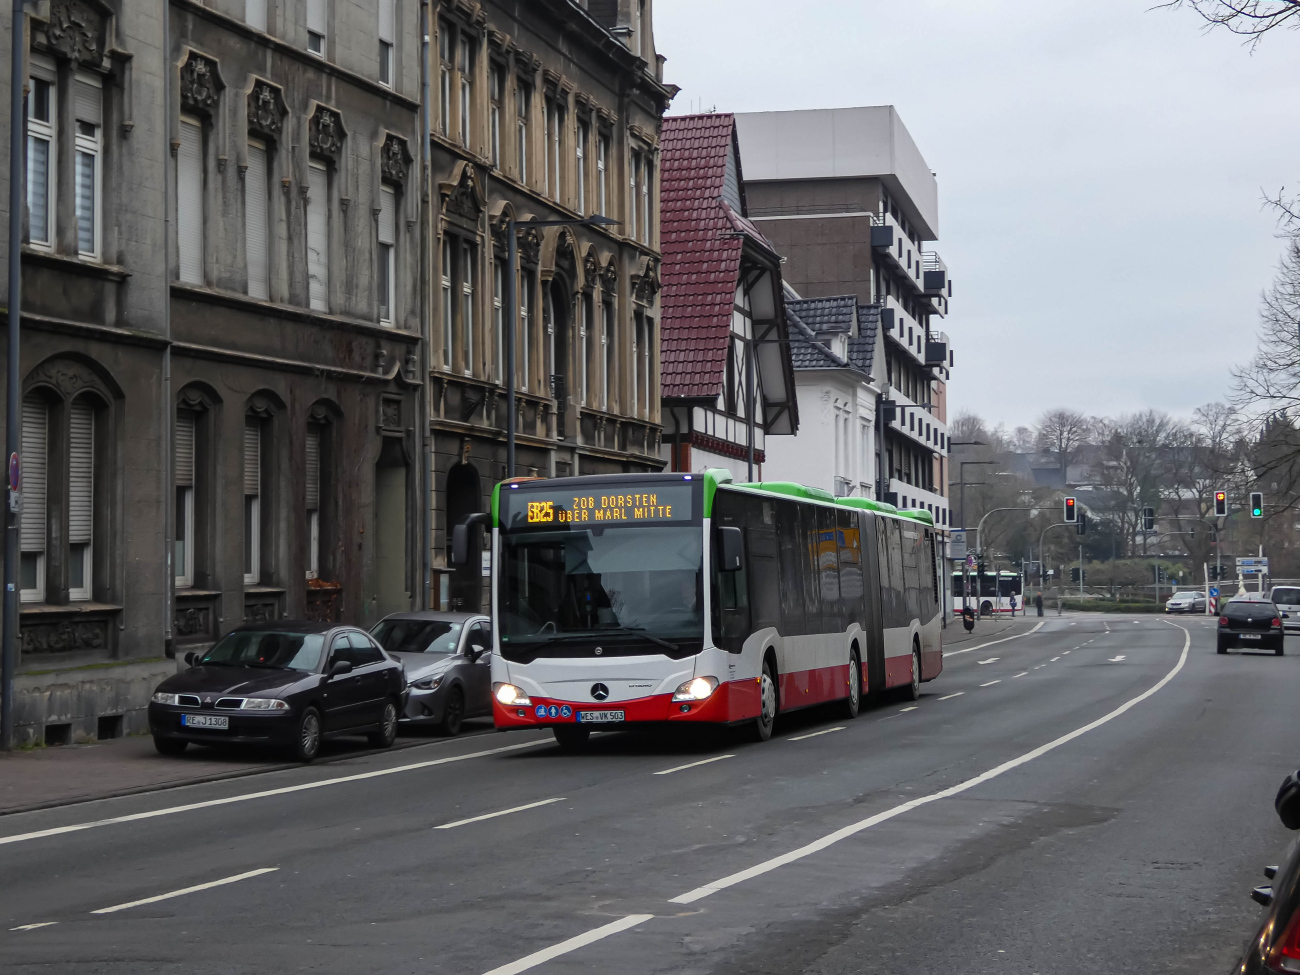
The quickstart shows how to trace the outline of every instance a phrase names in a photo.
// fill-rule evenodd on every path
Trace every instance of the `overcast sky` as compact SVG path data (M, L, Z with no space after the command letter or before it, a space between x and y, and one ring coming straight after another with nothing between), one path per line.
M667 60L665 79L683 88L669 112L778 110L893 104L939 180L940 238L936 245L955 282L950 316L938 328L949 332L957 359L950 390L950 417L965 409L1010 426L1032 423L1045 409L1060 405L1103 416L1153 407L1181 415L1226 395L1230 368L1253 352L1260 294L1272 278L1281 249L1273 214L1262 207L1262 192L1300 185L1300 31L1281 31L1265 38L1253 54L1226 31L1205 32L1191 11L1150 10L1154 0L907 0L656 0L656 44Z

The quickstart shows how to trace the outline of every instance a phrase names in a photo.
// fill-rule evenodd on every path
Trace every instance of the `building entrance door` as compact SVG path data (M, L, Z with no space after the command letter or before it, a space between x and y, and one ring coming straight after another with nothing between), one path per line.
M408 584L406 530L408 522L407 501L407 483L408 469L400 441L386 437L375 471L375 534L376 562L374 604L379 618L391 613L409 610L411 606Z

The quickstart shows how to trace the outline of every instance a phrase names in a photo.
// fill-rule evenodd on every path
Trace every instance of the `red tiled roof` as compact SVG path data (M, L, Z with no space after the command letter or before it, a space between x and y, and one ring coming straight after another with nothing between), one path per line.
M733 145L735 126L732 114L665 117L661 145L661 316L662 397L716 397L721 391L743 244L742 233L770 250L770 246L753 225L722 200L728 155Z

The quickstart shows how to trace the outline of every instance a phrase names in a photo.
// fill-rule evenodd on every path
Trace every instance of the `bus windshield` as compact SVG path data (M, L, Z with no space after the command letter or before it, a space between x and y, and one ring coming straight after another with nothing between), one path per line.
M680 658L700 652L703 642L702 529L697 525L637 527L587 527L571 529L505 530L501 533L501 565L499 577L499 628L502 653L508 659L526 661L541 656L571 656L657 654Z

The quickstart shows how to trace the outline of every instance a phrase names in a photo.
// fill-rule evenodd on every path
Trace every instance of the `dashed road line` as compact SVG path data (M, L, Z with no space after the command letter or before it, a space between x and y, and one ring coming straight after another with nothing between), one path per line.
M939 698L938 701L944 701L949 700L956 697L964 695L965 692L956 692Z
M948 657L980 650L993 645L1002 643L1028 636L1036 633L1046 624L1041 622L1028 631L988 642L960 650L948 651L943 653L944 658Z
M977 663L982 666L997 661L1001 658L995 657L984 660L978 661Z
M89 913L97 915L109 914L136 907L154 903L230 884L278 871L279 867L257 869L229 877L133 901L95 910Z
M564 955L613 935L629 929L654 918L653 914L639 914L625 917L596 928L562 942L490 971L485 975L517 975Z
M1010 679L1013 679L1024 676L1028 675L1029 672L1022 672L1020 673L1015 675Z
M900 709L900 713L904 713L918 709L919 707L914 705Z
M55 925L60 922L52 921L41 922L26 924L15 927L9 929L10 932L23 932L35 930Z
M556 797L477 816L440 825L433 828L442 830L454 828L544 806L564 800L565 797Z
M736 757L733 753L710 758L664 770L653 773L655 775L665 775L709 764L719 761Z
M790 741L799 741L827 734L846 730L846 726L839 726L811 733L793 737L788 739Z
M979 685L981 687L988 687L1001 682L1000 679L992 681Z

